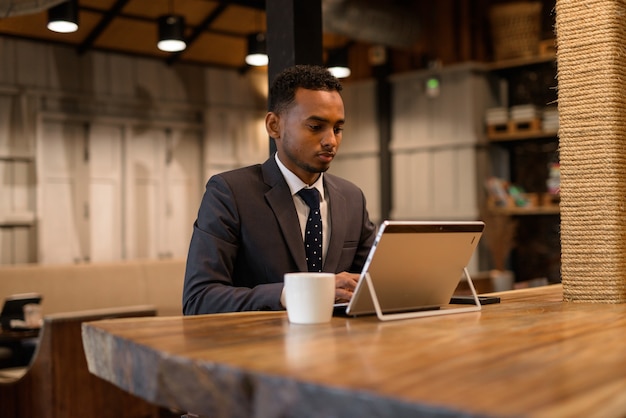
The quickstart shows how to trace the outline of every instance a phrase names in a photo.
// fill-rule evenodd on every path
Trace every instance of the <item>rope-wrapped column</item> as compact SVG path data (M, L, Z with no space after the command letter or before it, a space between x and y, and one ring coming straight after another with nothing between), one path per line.
M583 302L626 303L626 0L556 0L556 14L558 77L559 92L558 96L561 175L561 226L562 278L565 301Z

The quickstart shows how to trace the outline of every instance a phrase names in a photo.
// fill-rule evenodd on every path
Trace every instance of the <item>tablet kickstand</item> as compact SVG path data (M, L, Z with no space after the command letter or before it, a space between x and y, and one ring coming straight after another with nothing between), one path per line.
M409 312L384 314L382 310L369 272L365 273L365 279L368 285L376 313L379 320L384 321L403 319L450 314L458 313L475 312L481 310L481 304L468 271L466 267L463 270L473 297L475 304L460 308L445 309Z

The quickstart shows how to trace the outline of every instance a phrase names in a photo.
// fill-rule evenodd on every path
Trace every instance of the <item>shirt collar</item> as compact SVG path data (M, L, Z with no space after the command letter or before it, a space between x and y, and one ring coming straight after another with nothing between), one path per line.
M292 196L296 194L300 190L304 188L316 188L320 194L321 199L324 200L323 174L325 173L320 173L319 177L314 184L310 187L299 178L283 164L278 156L278 153L275 153L275 159L279 168L285 179L290 189Z

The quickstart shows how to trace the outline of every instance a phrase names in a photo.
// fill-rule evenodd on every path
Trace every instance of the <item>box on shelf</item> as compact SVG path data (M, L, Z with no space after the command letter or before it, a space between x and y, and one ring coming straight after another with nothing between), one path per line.
M538 132L542 130L541 118L534 118L527 120L511 120L509 123L509 130L511 133L530 132Z
M558 129L558 111L553 107L549 107L543 110L532 104L525 104L511 107L510 110L503 107L486 109L485 120L487 127L487 134L491 136L496 136L500 134L512 134L537 133L542 131L554 131Z
M496 107L487 109L485 113L485 122L488 129L488 133L492 135L499 133L504 133L508 131L509 111L506 107Z
M487 125L487 134L490 136L501 134L507 134L530 133L538 132L542 131L542 122L540 118L534 118L534 119L522 121L509 120L506 124L497 124Z
M493 108L488 108L485 113L485 120L487 124L506 124L509 119L509 110L505 107L495 107Z
M547 131L557 131L559 127L559 120L558 109L555 107L547 107L543 112L542 118L542 122L543 128Z
M499 4L492 6L489 13L494 54L495 60L500 60L534 56L538 54L541 29L541 23L540 16L542 8L542 3L535 1L533 2L516 2Z
M536 105L529 104L525 104L521 105L511 106L510 113L511 120L518 121L526 121L534 119L540 117L540 112Z

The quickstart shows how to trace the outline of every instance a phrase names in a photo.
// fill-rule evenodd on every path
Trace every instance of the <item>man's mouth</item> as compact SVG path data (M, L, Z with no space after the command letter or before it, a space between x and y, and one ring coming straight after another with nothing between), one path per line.
M333 159L335 155L335 153L329 152L318 153L318 158L326 162L331 162Z

